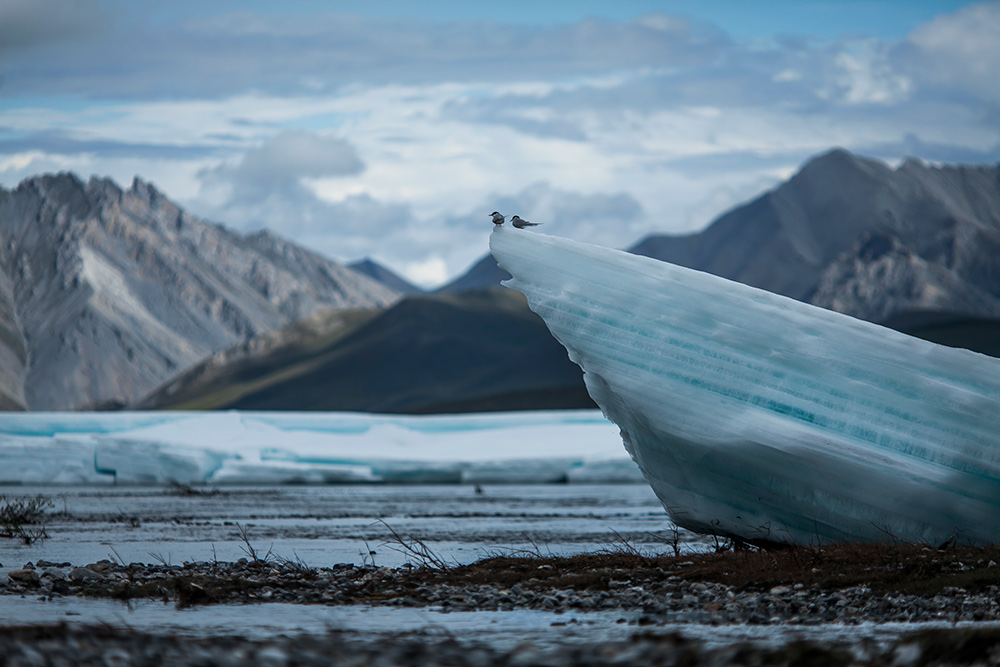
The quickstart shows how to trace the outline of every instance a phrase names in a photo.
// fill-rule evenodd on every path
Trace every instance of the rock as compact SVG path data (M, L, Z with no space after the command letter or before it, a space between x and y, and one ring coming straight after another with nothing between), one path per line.
M113 563L107 560L102 560L95 563L92 563L85 566L86 568L98 573L103 574L109 573L114 567Z
M40 581L40 578L37 572L32 569L22 569L20 570L14 570L8 573L9 579L18 583L35 586L39 585Z
M68 575L70 580L79 582L102 581L107 578L106 576L91 569L86 567L77 567L70 571Z

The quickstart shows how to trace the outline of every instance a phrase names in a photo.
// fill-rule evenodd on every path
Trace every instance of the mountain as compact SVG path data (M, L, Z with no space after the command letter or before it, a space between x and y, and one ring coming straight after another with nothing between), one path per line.
M465 291L499 286L501 281L511 278L509 273L500 269L492 255L488 254L473 265L467 272L449 283L439 288L436 292L443 293L456 293Z
M231 403L247 394L301 373L321 362L324 352L340 338L381 313L382 309L346 309L320 311L274 331L259 335L213 354L187 369L130 407L136 409L190 409L195 410L228 408ZM296 409L295 405L290 403L282 409Z
M348 268L369 277L401 294L407 295L423 293L424 291L405 280L389 269L369 258L362 259L364 260L347 265Z
M200 365L142 403L138 407L257 409L344 410L403 413L426 413L595 407L585 390L580 369L569 360L565 349L550 336L542 321L528 309L522 294L495 288L454 294L409 296L382 312L353 313L333 322L287 328L260 344L260 352L236 352L231 359Z
M785 184L720 217L703 233L681 237L659 236L647 238L632 251L719 274L882 323L915 336L995 355L1000 354L1000 317L996 316L997 284L998 176L996 167L931 167L910 160L897 169L838 150L816 157ZM372 309L320 314L215 354L140 403L139 407L282 409L336 409L395 412L420 412L592 406L584 391L580 373L516 293L494 288L506 276L488 254L464 275L433 294L412 296L383 311Z
M895 169L879 161L862 158L838 149L814 158L786 183L721 216L701 233L685 236L650 236L632 248L632 252L698 269L874 322L887 322L911 312L946 312L959 319L969 317L1000 318L1000 170L1000 166L929 166L911 158Z
M398 299L397 291L264 231L246 236L194 218L169 201L150 184L137 179L124 191L110 180L93 178L86 185L70 173L32 177L11 190L0 189L0 408L54 410L117 406L131 403L207 355L325 309L380 307Z

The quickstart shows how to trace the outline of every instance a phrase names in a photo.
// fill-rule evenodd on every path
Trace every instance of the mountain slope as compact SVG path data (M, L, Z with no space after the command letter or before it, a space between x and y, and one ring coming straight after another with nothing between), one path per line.
M511 275L499 267L492 255L488 254L473 265L468 271L451 282L439 288L437 293L453 293L499 286L500 281L510 279Z
M126 192L109 180L91 179L86 185L70 173L29 178L12 191L0 189L0 365L4 384L0 389L20 408L51 410L120 405L132 402L208 354L323 309L378 306L393 302L398 293L350 270L265 232L247 237L195 219L165 198L151 185L136 179Z
M996 167L928 167L913 160L896 169L837 150L815 158L785 184L722 216L703 233L682 237L659 236L648 238L633 251L724 275L885 324L915 336L995 355L1000 354L996 309L1000 248L996 243L1000 208ZM152 406L275 409L338 409L415 412L589 406L576 368L567 365L566 355L515 294L469 287L497 284L505 275L487 255L463 276L434 294L406 300L385 313L343 314L325 323L317 318L217 355L142 405Z
M405 280L395 273L384 266L368 258L348 265L348 268L371 278L404 295L418 294L424 291Z
M234 367L222 365L201 377L182 382L179 388L150 397L141 407L206 407L257 410L345 410L412 413L594 407L583 385L582 373L517 293L499 288L452 295L429 295L409 297L367 321L333 331L316 328L316 337L287 336L288 343L261 355L245 355ZM238 376L239 382L218 381Z
M878 323L910 311L937 310L982 317L1000 317L1000 191L1000 167L945 166L933 168L913 159L896 168L837 149L811 160L787 182L747 204L724 214L701 233L683 237L651 236L634 246L631 251L719 275Z
M383 311L379 309L323 310L275 331L260 335L213 354L188 369L130 407L137 409L164 409L197 410L226 408L245 395L284 379L295 376L321 363L323 354L338 340Z

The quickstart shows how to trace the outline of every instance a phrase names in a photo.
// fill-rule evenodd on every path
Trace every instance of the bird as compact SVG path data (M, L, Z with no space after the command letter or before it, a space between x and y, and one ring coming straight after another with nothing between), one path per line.
M517 215L514 215L511 220L514 227L521 229L531 226L537 226L543 223L536 223L530 222L521 218Z
M501 226L505 221L505 216L496 211L491 214L493 223L497 226Z

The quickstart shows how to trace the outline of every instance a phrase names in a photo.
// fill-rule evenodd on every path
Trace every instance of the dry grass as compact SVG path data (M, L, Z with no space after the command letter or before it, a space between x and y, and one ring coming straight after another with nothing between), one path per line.
M0 537L18 539L27 545L47 537L44 524L46 512L53 507L52 501L42 495L11 498L0 495Z
M572 589L606 589L611 581L628 580L635 584L678 576L685 580L722 583L740 590L767 590L775 586L800 584L823 590L836 590L853 586L866 586L877 592L932 595L947 587L961 588L973 592L1000 585L1000 547L954 547L938 549L909 545L880 545L841 544L814 548L801 547L773 550L754 550L682 555L646 555L628 552L605 552L566 557L497 556L438 573L416 573L412 576L426 576L439 583L512 585L528 583Z

